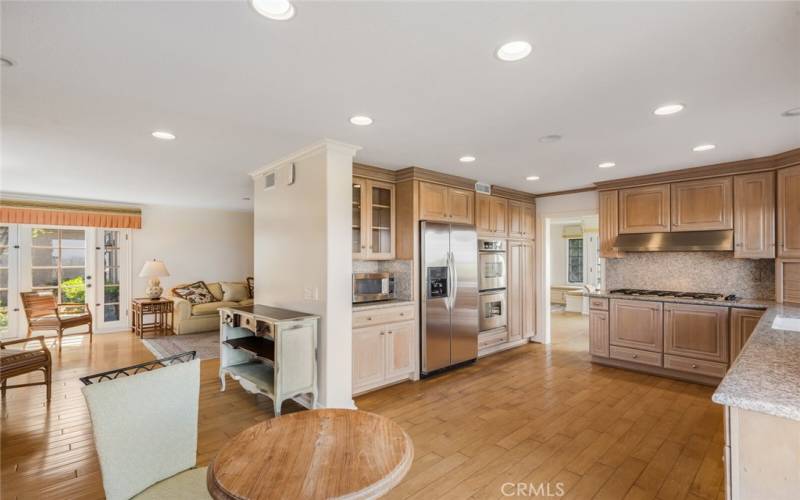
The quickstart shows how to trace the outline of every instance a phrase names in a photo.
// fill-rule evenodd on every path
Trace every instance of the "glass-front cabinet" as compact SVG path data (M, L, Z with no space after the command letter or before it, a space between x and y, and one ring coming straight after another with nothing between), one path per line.
M352 187L352 250L354 259L365 260L372 260L393 259L395 255L395 188L393 184L354 177Z

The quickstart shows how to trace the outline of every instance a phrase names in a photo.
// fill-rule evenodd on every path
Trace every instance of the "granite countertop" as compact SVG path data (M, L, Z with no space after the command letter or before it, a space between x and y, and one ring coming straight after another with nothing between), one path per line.
M391 299L393 300L371 302L367 303L355 304L352 305L352 311L358 311L369 310L410 305L414 305L414 301L407 299Z
M585 292L584 295L590 297L611 298L631 300L652 301L668 303L679 303L743 308L756 309L766 309L775 304L774 301L759 299L738 298L732 301L718 300L709 300L685 298L640 295L634 296L608 292L603 290L595 292Z
M771 325L777 316L792 318L800 318L800 306L794 306L778 304L770 307L761 318L746 345L712 397L714 402L724 405L800 421L800 332L774 329Z

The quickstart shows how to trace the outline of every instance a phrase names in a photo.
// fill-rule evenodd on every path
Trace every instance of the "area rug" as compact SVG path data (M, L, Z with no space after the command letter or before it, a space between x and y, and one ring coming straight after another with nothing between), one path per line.
M142 339L143 344L158 358L166 357L188 351L196 351L198 359L214 359L219 358L219 332L215 331L195 334L175 335Z

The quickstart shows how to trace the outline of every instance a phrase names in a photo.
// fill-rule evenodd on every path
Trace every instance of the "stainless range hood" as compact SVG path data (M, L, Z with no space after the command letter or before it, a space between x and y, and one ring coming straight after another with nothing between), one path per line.
M631 252L687 251L733 251L733 230L716 230L714 231L672 232L656 233L626 234L618 235L613 246L617 250Z

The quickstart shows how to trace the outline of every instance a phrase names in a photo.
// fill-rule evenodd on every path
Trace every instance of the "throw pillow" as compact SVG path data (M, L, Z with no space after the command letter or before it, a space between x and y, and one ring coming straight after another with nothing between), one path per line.
M194 283L180 287L177 287L172 290L173 294L186 300L192 304L201 304L213 302L215 301L213 296L206 285L202 280Z
M248 288L248 292L249 298L254 298L254 277L247 277L246 280Z
M248 287L244 283L228 282L220 282L223 292L223 301L229 302L228 301L238 302L248 298Z

